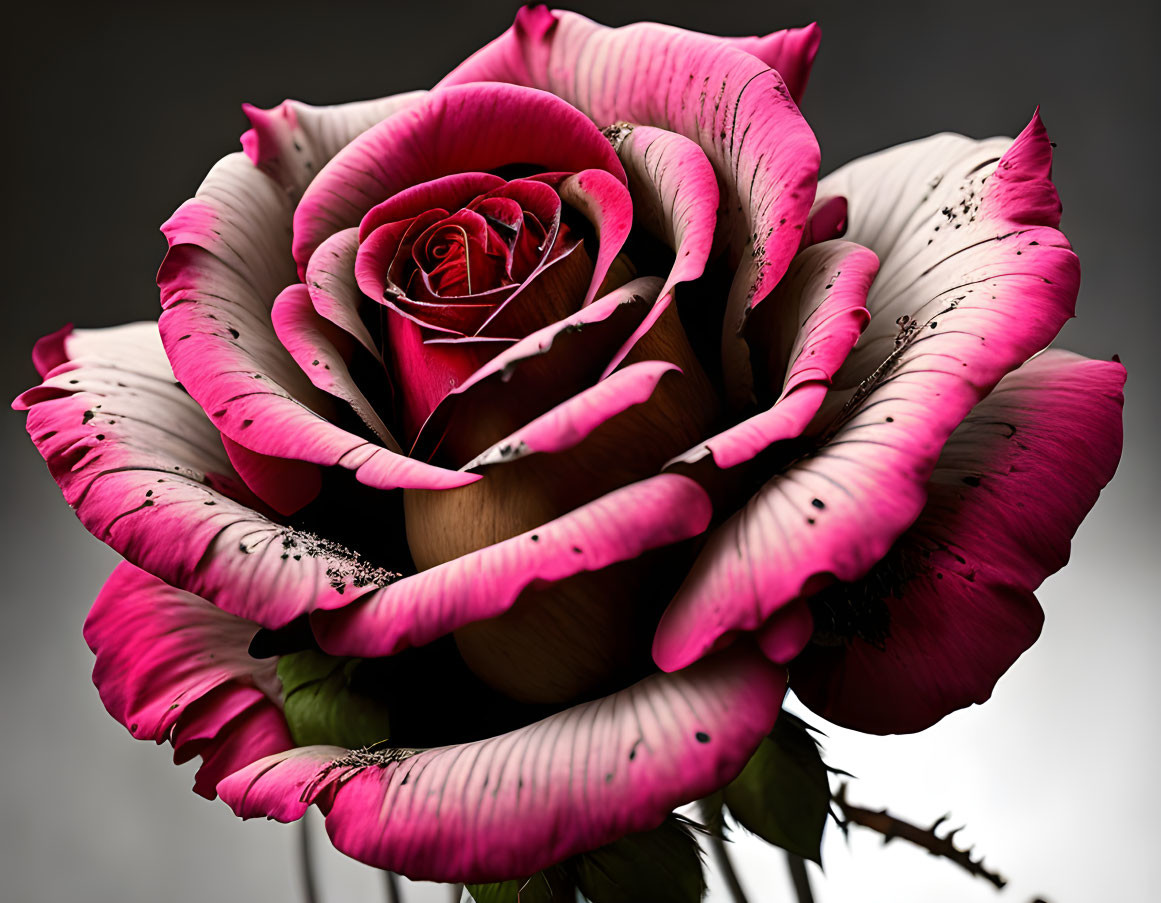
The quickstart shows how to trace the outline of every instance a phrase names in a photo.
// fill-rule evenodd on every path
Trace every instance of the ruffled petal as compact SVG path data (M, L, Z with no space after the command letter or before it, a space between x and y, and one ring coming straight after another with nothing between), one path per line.
M212 799L217 782L239 768L293 746L278 703L279 686L273 663L256 660L247 654L248 645L259 626L223 612L204 600L170 586L127 563L121 563L108 579L85 622L85 639L97 657L92 678L108 711L137 738L173 743L176 761L184 761L199 753L204 761L194 789Z
M850 208L850 236L874 249L883 263L867 301L873 320L834 380L851 371L860 380L853 392L838 396L833 424L817 450L791 464L714 533L661 622L653 649L662 668L681 668L709 650L729 631L757 629L775 610L829 580L854 581L868 572L919 514L926 497L926 485L944 442L970 409L1010 370L1049 343L1073 311L1079 279L1077 260L1060 232L1039 224L1057 203L1049 173L1051 150L1038 116L1000 157L995 143L938 137L859 161L839 173ZM950 224L952 238L924 237L917 224ZM946 212L949 199L968 211L960 231ZM935 172L921 188L916 172ZM906 311L907 320L894 321L897 311ZM884 315L892 322L889 334L882 325Z
M814 195L820 157L817 143L778 73L747 52L721 40L648 22L611 30L573 13L537 8L520 10L512 28L444 78L439 87L489 80L527 85L551 91L604 126L624 121L676 131L699 144L713 165L722 188L722 232L728 237L731 262L739 266L728 300L723 336L723 365L730 397L739 404L748 400L751 390L747 349L739 334L750 310L765 298L781 278L797 248Z
M541 869L634 832L655 828L676 806L715 791L735 776L778 716L784 689L785 673L749 650L736 649L674 675L656 675L609 697L574 707L530 726L486 740L433 750L349 753L329 747L309 747L265 759L226 779L218 792L243 817L264 816L286 821L302 816L306 802L317 802L327 813L327 830L337 848L358 860L420 880L489 881L526 877Z
M352 378L343 355L337 346L344 336L318 314L305 285L297 284L287 287L277 298L272 310L272 321L277 336L316 387L346 402L365 424L388 448L401 453L400 447L380 417Z
M253 127L243 134L241 140L244 152L255 165L282 186L293 199L297 199L325 164L354 138L370 127L398 111L418 102L427 92L417 91L377 99L331 106L312 106L293 100L287 100L268 111L245 103L242 107Z
M357 230L352 228L337 233L326 240L313 255L307 267L305 281L312 303L319 315L356 339L377 361L382 362L383 355L360 316L359 310L364 297L359 288L355 275L355 263L359 245Z
M420 102L363 133L339 152L307 189L294 214L293 257L303 268L318 245L333 233L357 224L371 208L403 189L458 172L492 170L512 163L533 164L554 172L577 172L587 169L604 169L620 177L624 175L611 147L598 130L579 113L558 97L509 85L479 84L432 92ZM464 134L473 136L471 141L459 140Z
M664 547L698 535L707 528L712 511L708 497L696 482L670 473L630 485L602 497L544 525L412 575L366 597L343 612L313 617L312 625L322 648L335 655L388 656L408 647L426 644L464 625L500 615L509 610L526 588L542 589L582 572L598 571L620 561L632 560L648 550Z
M616 369L663 314L671 302L676 285L696 279L702 275L711 253L717 229L719 190L712 165L698 145L682 135L656 128L622 126L613 130L613 141L626 172L637 220L645 229L673 249L675 258L654 308L606 368L606 374Z
M210 172L195 198L185 204L163 228L171 246L158 275L164 310L158 325L175 375L224 435L258 454L351 469L367 485L385 489L401 487L447 488L466 484L475 478L413 460L339 428L318 412L330 411L332 400L314 386L275 335L269 314L276 295L296 279L285 244L290 216L289 201L276 185L239 153L224 159Z
M531 454L560 452L575 447L603 424L632 407L649 401L662 377L668 372L679 371L677 365L664 361L645 361L622 368L600 382L563 402L491 447L462 468L468 470L509 462Z
M396 576L368 565L355 554L311 534L275 523L251 506L261 507L234 473L217 432L194 401L174 381L152 322L104 330L78 331L64 341L69 360L50 372L43 384L21 395L14 406L28 410L27 430L84 527L130 561L172 585L205 598L226 611L268 627L277 627L314 608L338 606Z
M878 258L864 247L845 241L830 241L807 248L797 255L786 276L770 296L770 303L759 310L750 323L751 343L764 360L759 363L771 382L770 394L779 393L772 407L699 444L667 465L693 465L700 461L725 470L750 460L778 441L800 437L821 406L829 384L869 320L864 303L878 268Z
M821 40L821 30L817 23L812 23L804 27L779 30L763 36L728 38L721 39L757 57L767 65L779 72L795 102L800 104L808 81L811 68Z
M444 395L424 424L412 453L424 459L438 447L454 459L465 463L514 430L597 382L608 361L654 307L661 280L644 278L628 283L572 315L534 332L489 359L457 387ZM433 341L427 348L439 348Z
M1116 363L1091 361L1067 352L1047 351L1011 373L972 411L948 441L930 481L928 501L919 519L894 545L875 586L889 614L889 633L880 649L858 638L834 647L813 646L792 665L792 686L804 702L824 717L851 728L876 733L921 731L955 709L987 700L997 680L1039 635L1043 615L1032 591L1067 562L1072 535L1114 473L1121 452L1123 367ZM868 591L858 584L837 589L856 596Z

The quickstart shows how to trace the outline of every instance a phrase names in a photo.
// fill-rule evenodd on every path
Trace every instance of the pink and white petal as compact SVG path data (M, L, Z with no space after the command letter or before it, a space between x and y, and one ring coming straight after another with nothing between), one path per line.
M248 645L259 626L226 613L198 597L174 588L127 563L120 564L108 579L85 622L85 640L97 656L92 678L108 711L138 739L173 742L176 757L184 760L199 752L207 764L228 761L234 770L293 745L278 703L280 688L272 661L260 661L248 656ZM262 743L251 744L253 733L248 726L256 720L267 724ZM215 782L205 784L200 771L195 790L213 799ZM234 750L227 760L219 758L226 749ZM207 773L227 774L220 766Z
M310 534L277 524L251 506L258 503L234 473L217 432L196 403L166 373L167 364L153 323L104 330L78 331L64 341L70 361L53 370L43 384L18 398L15 407L28 410L27 429L67 500L87 529L134 564L174 586L203 597L224 610L266 627L277 627L314 608L339 606L366 591L366 580L385 582L394 576L369 567L358 556ZM151 341L152 351L141 357Z
M722 222L732 263L739 266L729 297L723 335L723 363L730 397L740 404L751 394L747 349L739 334L751 309L766 297L781 277L798 247L814 194L820 157L818 146L779 74L754 56L721 40L648 22L610 30L574 13L522 8L512 28L452 72L438 88L493 79L550 90L603 126L623 121L653 126L682 134L699 144L713 165L722 189Z
M491 357L460 385L445 394L424 424L411 454L423 458L431 453L439 442L448 443L452 431L466 435L477 434L481 418L495 419L501 414L514 421L510 429L530 421L595 383L611 357L641 323L655 305L661 279L643 278L631 281L571 315L534 332ZM482 447L476 446L459 460L469 461L506 433L500 433Z
M809 78L811 68L821 40L821 30L817 23L812 23L804 27L779 30L763 36L730 38L721 39L757 57L767 65L779 72L795 102L800 104Z
M861 210L872 209L880 219L896 215L882 212L895 203L882 186L915 183L914 145L896 152L909 177L866 183L861 195L853 181L843 187L851 205L851 237L878 240L882 265L867 302L880 292L868 331L875 330L877 319L901 309L912 311L916 327L902 335L893 324L893 340L874 355L865 352L852 368L862 340L835 377L836 382L851 368L863 379L854 392L838 398L835 422L817 450L768 482L748 504L712 534L689 576L662 619L654 645L654 657L663 668L680 668L712 648L729 631L757 629L778 608L817 589L824 580L854 581L866 574L919 515L926 498L926 485L945 441L967 413L1006 373L1049 343L1073 311L1079 279L1076 257L1058 231L1020 221L1026 213L1038 220L1048 203L1042 198L998 206L992 194L998 184L1017 183L1056 198L1049 176L1048 138L1037 117L1003 155L970 226L984 233L967 247L942 247L921 271L913 256L929 246L879 229L873 236L864 228ZM976 146L982 161L963 153L962 141L939 138L928 143L951 153L967 187L993 164L991 143ZM947 200L928 186L936 212ZM925 216L897 217L896 229ZM907 256L906 266L892 265L894 254ZM880 206L864 207L867 192ZM880 325L871 346L883 333Z
M585 117L558 97L510 85L478 84L434 91L418 103L363 133L339 152L308 187L294 215L293 253L301 269L321 242L335 232L356 225L371 208L405 188L463 171L486 171L516 162L538 165L549 171L578 172L590 168L605 169L621 178L624 174L609 143ZM449 136L472 135L468 143Z
M316 387L347 403L367 427L389 449L401 454L402 450L378 414L354 381L338 345L348 336L318 314L314 307L307 286L296 284L287 287L276 299L272 312L272 321L277 336Z
M676 284L691 281L701 276L710 255L716 228L719 192L713 168L702 149L689 138L662 129L640 126L631 129L617 145L617 152L627 174L636 219L645 229L668 245L675 252L675 261L660 295L667 296Z
M770 381L769 393L780 393L772 407L741 422L695 447L667 465L694 465L701 461L724 470L749 461L778 441L800 437L821 406L829 384L867 324L866 298L878 268L878 258L863 246L836 240L814 245L799 253L764 307L750 321L750 342Z
M906 315L925 326L932 321L953 324L962 315L955 308L977 309L981 316L998 309L1011 321L1004 331L1041 331L1046 327L1035 314L1044 303L1030 303L1026 312L1015 303L1025 282L1046 285L1045 278L1054 278L1060 288L1037 289L1035 294L1067 291L1078 278L1075 256L1057 228L1061 205L1050 177L1052 149L1038 111L1016 140L997 138L980 141L949 133L911 142L852 162L821 181L819 195L842 195L848 202L846 239L870 247L881 259L880 271L866 301L873 319L836 380L836 386L853 387L873 372L894 350L899 334L898 318ZM1048 345L1055 329L1033 351Z
M532 454L561 452L578 445L601 425L634 406L647 402L665 373L681 370L674 364L663 361L644 361L624 367L598 383L563 402L496 444L464 466L463 470L473 470L495 464L507 463Z
M625 127L621 132L614 132L614 145L626 170L635 213L643 227L674 250L675 260L653 310L614 357L606 369L606 375L618 367L636 344L664 313L670 302L677 284L691 281L701 276L711 253L717 226L719 191L712 165L698 145L682 135L647 126Z
M337 233L326 240L313 255L307 266L305 282L315 309L319 315L356 339L377 361L382 362L382 354L360 316L359 309L364 299L355 277L355 263L359 245L357 230L352 228Z
M616 490L539 527L407 577L366 596L343 612L312 617L313 630L324 651L339 655L382 656L427 643L475 621L496 617L508 611L525 588L540 589L583 572L598 571L617 562L634 559L648 550L665 547L703 533L713 512L708 496L696 482L675 474L664 474Z
M313 106L293 100L288 100L267 111L244 103L243 108L253 127L243 134L241 140L244 152L255 165L282 186L296 200L316 175L334 155L362 132L396 112L419 101L426 92L416 91L377 99L330 106Z
M302 800L317 802L327 813L327 830L337 848L358 860L420 880L489 881L519 878L632 833L655 828L675 807L714 791L736 776L777 717L784 691L785 673L751 650L736 649L677 674L652 676L607 698L580 705L522 729L477 742L422 751L395 761L317 747L277 755L251 765L219 784L219 794L243 817L262 815L287 820L302 815Z
M834 722L872 733L921 731L952 711L987 699L1000 676L1037 638L1044 617L1033 593L1042 580L1066 564L1072 535L1115 470L1120 455L1123 367L1115 363L1087 360L1071 353L1048 351L1011 373L972 411L947 442L929 485L929 499L919 520L899 539L891 553L904 575L895 590L883 599L890 614L890 631L881 650L857 638L836 647L811 646L794 664L792 686L808 706Z
M163 229L172 245L158 274L164 310L158 324L174 374L221 432L237 443L262 455L352 469L359 480L376 488L446 488L465 484L465 475L412 460L337 427L320 413L330 411L333 401L313 385L275 335L269 312L277 295L286 285L297 281L285 244L290 217L289 201L279 187L239 153L219 161L193 200L184 205Z

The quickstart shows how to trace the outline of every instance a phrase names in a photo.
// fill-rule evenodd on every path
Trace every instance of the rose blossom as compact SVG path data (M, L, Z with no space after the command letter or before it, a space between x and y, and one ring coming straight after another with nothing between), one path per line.
M194 790L222 797L240 815L292 820L317 803L336 847L363 861L419 879L489 881L521 877L660 823L674 808L731 782L775 722L788 683L809 707L833 721L869 732L917 731L989 693L1041 629L1035 587L1066 562L1070 538L1119 460L1122 366L1044 349L1073 311L1080 271L1059 224L1048 136L1037 114L1014 141L940 135L857 160L818 182L819 148L797 107L819 39L814 27L743 39L714 38L648 23L609 30L574 14L534 8L430 91L323 109L289 101L270 111L247 108L253 127L163 228L170 248L159 273L160 322L49 335L33 351L43 383L19 397L33 439L84 525L125 557L98 597L85 629L103 702L134 736L172 743L177 761L202 756Z

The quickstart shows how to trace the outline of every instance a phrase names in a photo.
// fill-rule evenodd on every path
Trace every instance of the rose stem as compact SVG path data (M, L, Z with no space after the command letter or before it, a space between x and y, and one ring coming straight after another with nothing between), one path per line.
M805 861L801 856L787 851L786 858L798 903L815 903L806 866Z
M389 903L399 903L400 898L398 888L396 875L392 872L383 870L384 882L385 900Z
M299 850L300 878L302 886L302 896L304 903L318 903L317 887L313 870L309 820L310 822L310 812L308 808L300 822L299 837Z
M450 885L452 903L461 903L463 895L464 887L462 883Z
M706 835L711 854L724 878L734 903L749 903L728 853L722 834L723 826L721 822L721 804L719 800L716 804L707 799L701 801L700 806L703 822L708 826L717 825L708 829Z

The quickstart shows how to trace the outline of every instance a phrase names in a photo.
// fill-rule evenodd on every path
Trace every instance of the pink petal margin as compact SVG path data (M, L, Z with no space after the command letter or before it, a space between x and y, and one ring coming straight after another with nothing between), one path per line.
M172 743L178 763L200 755L204 761L196 776L195 792L212 799L219 781L255 761L293 746L278 700L280 687L272 660L260 661L248 656L248 645L259 626L225 613L204 600L170 586L125 562L117 566L98 596L84 626L85 639L97 657L92 678L107 709L135 738Z
M264 816L282 821L298 819L312 802L327 812L327 830L337 848L363 862L422 880L478 882L523 878L568 857L600 846L629 833L655 828L676 806L715 791L736 775L777 718L784 692L785 673L752 650L739 648L674 675L656 675L603 699L580 705L511 733L457 746L398 754L399 761L374 760L331 747L309 747L266 758L227 778L217 787L221 796L242 818Z
M1073 312L1079 281L1077 258L1059 231L1041 224L1059 204L1050 177L1051 147L1038 115L999 159L991 154L996 143L940 138L905 146L849 165L831 178L842 184L850 205L850 238L867 243L881 257L881 268L867 301L873 320L835 378L836 382L849 368L866 380L854 395L839 396L832 434L819 449L770 479L743 508L714 532L661 620L654 644L654 658L664 670L681 668L718 646L720 638L740 630L757 630L777 609L833 580L852 582L866 574L919 515L926 499L926 485L948 435L1006 373L1048 344ZM950 218L940 209L950 198L967 211L963 229L933 229ZM940 178L915 181L917 154ZM895 318L905 311L916 326L900 340ZM893 228L868 229L867 222L892 222ZM932 225L930 242L914 222Z
M383 656L432 641L464 625L504 614L526 588L540 589L584 571L594 571L700 534L709 524L713 509L707 495L696 482L675 474L665 474L621 488L537 528L408 577L377 590L340 612L314 614L311 624L322 649L336 655Z
M890 633L881 650L857 638L837 647L811 646L792 666L792 686L803 701L821 715L844 726L876 734L923 730L953 710L988 699L998 679L1038 637L1044 616L1032 591L1068 561L1071 538L1115 470L1121 453L1124 369L1119 363L1089 360L1068 352L1048 350L1008 375L968 416L947 442L928 486L928 502L917 522L896 542L891 554L900 584L882 600L890 611Z

